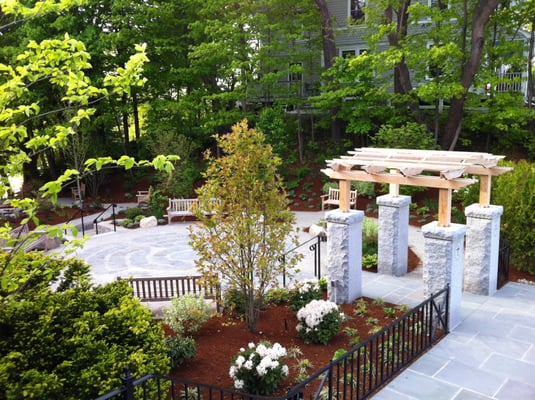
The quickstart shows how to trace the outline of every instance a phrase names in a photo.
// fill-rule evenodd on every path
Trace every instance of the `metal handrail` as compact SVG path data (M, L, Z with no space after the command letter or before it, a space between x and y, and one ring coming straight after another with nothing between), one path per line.
M98 218L100 218L111 206L112 208L112 212L113 224L114 232L116 232L116 228L115 209L117 205L114 203L112 203L101 212L93 221L94 227L95 225L95 234L98 235Z
M78 213L77 213L75 212L72 216L66 223L67 224L69 224L77 215L79 212L80 216L82 229L82 236L85 235L84 218L83 212L84 210L84 205L83 201L81 201L81 205L78 209ZM67 233L67 229L65 229L65 234Z
M286 262L286 256L291 253L313 241L315 242L309 246L309 250L314 252L314 276L319 280L321 277L321 242L326 242L327 238L326 234L321 233L316 236L304 242L289 250L284 254L280 257L279 261L284 265ZM283 268L283 287L286 287L286 277L285 268Z

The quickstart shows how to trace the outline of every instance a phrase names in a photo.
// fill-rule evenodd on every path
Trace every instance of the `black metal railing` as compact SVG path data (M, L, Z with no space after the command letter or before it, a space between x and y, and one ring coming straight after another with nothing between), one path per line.
M94 218L93 222L95 230L95 234L98 235L98 219L111 207L112 207L112 211L113 227L115 233L116 231L116 218L115 220L116 215L115 210L117 205L113 203L109 205L95 218Z
M79 208L77 212L73 213L72 215L66 223L66 224L70 224L73 220L79 216L81 220L81 224L82 236L85 235L84 218L84 202L82 201ZM65 234L67 233L67 229L65 229Z
M320 234L310 239L287 251L279 260L283 265L286 263L286 257L290 254L302 248L307 245L309 245L309 251L313 251L314 261L314 275L317 279L321 279L321 243L327 241L327 236L321 233ZM283 268L283 272L282 281L283 287L286 287L286 277L285 268Z
M366 399L422 354L429 348L449 332L449 285L420 304L363 342L354 347L295 386L289 389L284 396L274 397L258 396L200 383L196 383L168 376L151 374L135 380L126 369L122 387L102 396L96 400L108 400L120 395L128 400L143 399L231 400L252 400L256 399L269 400L293 400L306 399L313 400Z
M509 278L510 256L510 247L509 243L505 240L501 238L500 245L498 256L498 266L497 289L499 289L508 282Z

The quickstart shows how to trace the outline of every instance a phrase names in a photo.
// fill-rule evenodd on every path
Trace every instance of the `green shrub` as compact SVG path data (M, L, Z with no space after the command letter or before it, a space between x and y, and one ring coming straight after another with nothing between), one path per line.
M145 215L137 215L134 219L134 223L139 223L144 217L145 219Z
M338 189L339 187L338 182L330 181L324 184L321 189L324 194L328 194L330 188Z
M122 226L125 227L129 227L133 225L134 223L135 222L131 219L125 218L121 223Z
M297 312L298 325L296 327L298 334L307 344L312 343L327 344L340 331L344 317L336 303L323 300L312 300Z
M371 182L361 181L352 181L351 183L351 187L352 189L357 191L358 196L366 197L367 198L372 199L376 197L375 185Z
M376 268L378 265L378 254L367 254L362 256L362 265L367 269Z
M509 162L504 164L515 169L511 172L493 179L492 204L503 205L504 211L501 220L503 238L508 241L511 247L511 260L515 267L528 273L535 274L535 245L535 164L524 161L516 163Z
M151 215L155 216L158 219L162 219L164 214L164 209L168 203L169 197L162 195L160 191L150 188L149 208Z
M305 280L295 283L290 290L289 303L289 307L292 311L296 312L313 300L318 300L322 298L322 291L317 280L312 279L310 280Z
M274 288L269 290L266 294L265 299L268 304L274 304L274 305L287 303L289 300L289 290L285 288Z
M125 210L125 217L134 221L137 216L142 215L144 216L144 212L141 208L137 207L133 207Z
M129 365L133 376L142 376L149 373L168 373L169 361L165 351L163 330L160 324L154 323L151 312L132 296L132 290L126 280L118 281L93 288L89 283L89 277L78 260L59 260L36 252L18 260L18 268L34 272L40 270L43 265L54 269L54 274L34 274L31 283L18 293L16 300L2 303L0 318L0 385L3 389L0 397L21 398L22 393L31 393L34 398L47 399L88 399L95 398L119 386L118 377L123 366ZM51 292L50 285L56 279L61 290ZM68 270L66 282L60 275L61 270Z
M326 276L323 276L318 280L318 284L320 288L320 290L325 291L328 289L328 280Z
M195 356L197 349L197 344L193 338L189 337L174 336L166 338L165 343L166 350L170 360L170 364L171 368L177 368L181 366L186 359L191 359Z
M378 250L378 225L373 219L369 218L364 218L362 224L362 255L372 255L377 254Z
M174 297L170 306L164 310L164 322L179 336L185 337L194 335L208 320L211 316L212 312L209 305L203 296L188 293L178 297Z

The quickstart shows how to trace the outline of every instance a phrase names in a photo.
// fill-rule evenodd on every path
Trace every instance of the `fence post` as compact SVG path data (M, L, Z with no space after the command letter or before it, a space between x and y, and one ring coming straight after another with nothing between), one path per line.
M134 377L130 374L130 370L129 366L125 366L124 369L125 375L120 379L123 381L123 385L125 389L125 399L128 400L135 400L134 391Z

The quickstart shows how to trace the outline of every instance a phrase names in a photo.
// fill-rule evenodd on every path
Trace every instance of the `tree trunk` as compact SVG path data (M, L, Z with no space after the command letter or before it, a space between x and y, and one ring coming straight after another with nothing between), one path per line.
M401 48L400 42L407 36L408 22L408 8L410 5L410 0L404 0L400 2L399 9L397 10L396 29L395 31L387 35L388 40L390 47ZM409 69L403 58L400 62L395 65L394 72L394 90L396 94L408 95L413 90ZM419 107L418 101L409 101L407 105L416 121L423 123L424 121L424 117ZM390 23L394 22L393 20L394 10L390 5L385 11L385 19Z
M139 119L138 98L137 93L135 90L132 94L133 100L133 115L134 119L135 135L136 141L139 142L140 138L140 123Z
M324 64L325 69L332 67L334 58L337 56L337 52L335 40L334 30L332 26L330 14L326 0L315 0L315 2L318 7L321 17L322 40ZM343 132L341 126L341 120L336 117L338 110L337 106L328 110L331 117L331 137L333 141L340 144L343 139Z
M469 56L461 67L461 75L460 82L464 90L462 96L451 100L451 105L446 123L444 135L442 141L442 148L450 150L454 150L461 130L464 107L465 100L476 73L480 65L483 52L485 28L491 16L499 4L500 0L478 0L473 12L472 26L472 30L470 43Z
M129 125L128 118L129 116L126 110L127 102L127 98L126 94L123 94L122 99L123 108L122 115L122 120L124 139L124 148L125 154L129 154L128 149L129 151Z

